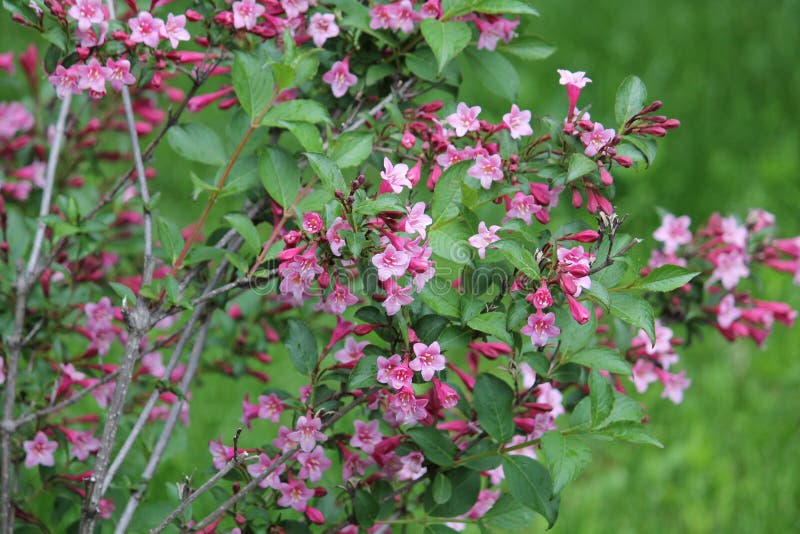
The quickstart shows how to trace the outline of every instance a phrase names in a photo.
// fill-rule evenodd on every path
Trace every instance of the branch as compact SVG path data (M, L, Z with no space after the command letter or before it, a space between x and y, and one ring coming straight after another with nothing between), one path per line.
M12 332L6 339L7 352L5 394L2 428L2 456L0 460L0 530L4 534L13 532L14 516L11 494L12 480L12 448L11 437L16 427L14 420L14 406L16 398L16 383L20 357L24 339L23 332L28 298L32 287L38 277L37 266L46 227L43 218L49 213L59 153L71 100L69 93L62 101L57 121L55 137L49 155L44 189L40 205L40 218L27 267L24 271L20 262L17 267L16 294Z
M391 102L396 98L402 101L405 97L405 93L416 81L416 77L411 77L395 91L388 95L367 112L368 117L374 117L379 113ZM367 119L366 117L362 117L348 126L346 126L342 129L342 133L352 131L357 129L365 123Z

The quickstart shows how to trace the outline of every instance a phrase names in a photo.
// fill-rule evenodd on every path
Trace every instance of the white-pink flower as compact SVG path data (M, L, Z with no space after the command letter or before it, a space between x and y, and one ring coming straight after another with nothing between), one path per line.
M320 417L311 418L306 416L300 416L297 422L295 431L288 434L287 438L298 443L303 451L309 452L315 447L317 442L322 442L327 441L328 437L320 431L322 424Z
M286 507L290 507L299 512L304 512L307 507L307 501L314 495L314 491L308 488L304 482L300 480L293 480L288 483L284 483L280 484L279 489L281 496L277 502L279 506Z
M475 164L468 169L468 175L479 180L483 189L490 189L493 182L500 182L503 180L502 161L500 155L495 154L487 156L481 155L477 156Z
M557 71L560 76L559 83L562 85L573 85L579 88L583 88L587 83L591 83L593 81L586 77L584 71L571 72L564 69L557 69Z
M654 362L647 358L639 358L632 367L632 375L631 380L634 384L636 389L639 393L644 393L647 389L650 383L658 381L658 376L656 372L656 366Z
M368 341L359 342L353 337L351 336L346 338L344 347L334 353L334 358L341 363L349 363L357 361L364 357L363 349L370 344Z
M527 323L520 331L523 335L530 336L532 344L537 347L542 347L546 345L549 339L554 338L560 334L560 329L555 324L555 315L552 313L543 313L539 310L534 314L530 314L528 318Z
M692 235L689 229L691 222L690 218L685 215L676 218L674 215L668 213L663 216L661 226L653 233L653 237L664 244L664 250L665 254L670 255L675 253L679 246L691 243L692 239Z
M68 69L59 64L53 73L48 78L51 84L55 87L58 99L64 99L67 94L80 94L81 90L79 84L81 77L78 71L78 65L73 65Z
M177 48L180 41L186 41L190 40L190 33L185 29L186 21L186 15L178 15L176 16L170 13L165 24L161 27L160 32L161 37L169 40L172 47Z
M532 216L541 211L542 207L536 203L535 197L532 195L526 195L518 190L509 203L506 216L509 218L518 218L523 220L529 226L532 222Z
M384 438L379 430L379 420L373 420L367 423L357 420L353 422L355 430L349 442L350 446L355 449L359 449L368 454L372 454L376 445Z
M331 467L332 463L325 455L322 447L318 446L309 452L300 452L297 456L297 461L301 467L297 476L301 479L307 479L313 483L317 482L321 479L324 472Z
M384 161L384 171L380 172L381 177L391 188L394 193L400 193L405 186L410 189L414 186L408 177L409 168L407 164L401 163L393 165L389 159L385 156Z
M117 91L120 91L124 85L131 85L135 83L135 77L131 74L130 69L131 68L129 60L125 59L121 59L116 61L110 58L106 61L106 79L113 89Z
M332 252L335 256L341 256L341 249L346 243L344 239L337 233L342 230L350 230L351 228L348 222L341 217L336 217L326 233L326 237Z
M244 28L249 30L255 26L258 18L266 11L265 7L255 2L255 0L241 0L232 4L232 9L234 18L233 22L234 28L239 29Z
M280 0L280 3L284 10L288 19L294 19L303 13L307 12L310 5L315 4L314 0Z
M478 254L481 259L485 259L486 249L488 246L500 240L500 237L496 235L496 232L502 228L497 225L493 225L487 228L485 221L479 221L478 233L470 237L468 241L471 246L478 249Z
M411 286L401 287L394 280L390 279L384 283L384 288L387 294L386 298L382 304L388 316L392 316L398 313L403 305L407 305L413 302L413 299L410 295L412 288Z
M378 280L385 281L392 277L400 277L404 275L409 265L410 259L410 255L406 252L402 250L397 250L392 244L388 244L382 253L377 254L372 258L372 262L378 271Z
M338 36L341 31L335 22L335 15L330 13L325 14L315 13L311 18L308 27L308 32L312 37L314 44L318 47L322 47L327 39Z
M209 451L211 454L215 469L220 470L225 467L228 461L233 460L234 451L233 447L224 446L220 438L219 440L209 442Z
M455 113L448 115L445 119L448 124L455 129L456 135L459 137L465 136L467 132L480 130L480 125L477 117L481 110L481 106L468 107L466 103L462 102L457 105L457 109Z
M427 472L427 468L422 465L425 459L423 455L420 451L412 451L412 452L400 458L403 467L397 472L396 477L398 481L415 480L419 478Z
M728 290L734 289L741 278L745 278L749 276L750 272L745 263L745 256L741 251L735 250L718 254L715 259L715 268L709 281L710 284L719 279L724 288Z
M285 405L278 396L273 393L268 395L259 395L258 400L258 409L257 416L261 419L268 419L274 423L278 422L281 414L285 409Z
M615 129L605 129L601 123L595 122L592 131L581 134L580 138L585 146L584 154L588 157L594 157L602 149L612 141L615 135Z
M148 11L142 11L135 17L128 19L128 25L131 30L129 38L133 43L143 43L151 48L155 48L159 45L160 34L165 23L159 18L154 18Z
M426 229L432 222L432 218L425 214L425 208L426 206L424 202L416 202L413 207L407 207L407 217L405 220L404 230L409 233L416 233L424 240L426 237Z
M280 475L286 470L286 464L280 464L268 475L259 483L259 487L264 488L269 487L278 490L281 484ZM250 475L255 478L271 467L274 462L267 455L263 453L259 455L259 462L247 465L247 470Z
M93 24L99 24L106 20L106 15L101 0L77 0L75 4L69 8L67 12L68 16L78 21L78 29L82 32L87 32Z
M681 371L680 373L674 374L662 371L659 375L659 377L664 387L662 394L662 398L669 398L674 404L679 404L683 401L684 390L688 388L691 384L691 380L685 377L686 371Z
M100 98L106 94L106 68L99 63L96 58L92 58L89 62L79 67L78 71L80 75L79 88L83 90L89 90L91 98Z
M512 139L518 139L523 136L529 136L533 134L533 131L530 125L531 116L531 112L527 110L520 110L516 104L512 104L510 112L503 115L503 123L508 129Z
M80 461L85 461L91 453L97 452L101 445L100 440L95 437L91 431L82 432L65 429L67 441L71 444L70 455Z
M322 76L323 81L331 86L332 93L338 99L348 92L349 87L357 83L358 78L349 71L349 57L345 57L344 60L335 62L329 71Z
M445 357L441 353L439 342L434 342L429 345L421 343L414 343L413 348L416 358L409 363L409 368L420 373L425 381L430 381L436 371L440 371L445 369L446 363Z
M47 436L43 431L38 431L33 440L24 441L23 445L26 455L24 464L28 469L38 465L49 466L54 466L55 463L53 453L58 447L58 443L54 441L50 441Z
M717 320L720 327L726 329L730 327L742 314L741 309L737 308L735 304L735 298L733 294L728 294L722 298L719 304L717 315Z

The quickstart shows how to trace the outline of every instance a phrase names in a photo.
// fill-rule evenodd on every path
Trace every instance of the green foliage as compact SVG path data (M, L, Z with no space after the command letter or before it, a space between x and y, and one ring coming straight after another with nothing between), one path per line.
M259 158L258 170L261 183L274 201L286 209L290 207L300 191L300 176L296 161L290 154L280 147L266 147Z
M420 24L421 32L437 59L439 72L467 46L471 38L471 31L465 22L444 22L434 19L425 19Z
M240 103L247 114L254 120L272 103L274 88L274 81L271 68L263 61L252 55L241 53L235 55L232 70L232 77L234 89Z
M174 151L187 160L212 165L221 166L227 162L227 157L220 139L214 130L202 123L184 123L171 127L167 132L167 140Z
M502 443L508 441L514 433L514 425L512 407L514 393L507 384L495 376L483 373L478 375L475 383L473 405L482 428L494 439Z

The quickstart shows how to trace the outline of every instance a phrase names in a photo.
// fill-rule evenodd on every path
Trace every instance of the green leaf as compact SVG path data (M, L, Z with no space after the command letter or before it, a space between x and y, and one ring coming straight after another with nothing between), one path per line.
M615 119L621 126L644 107L647 96L646 88L641 79L634 75L630 75L624 79L617 90L615 104Z
M331 160L323 155L315 153L305 153L306 156L314 171L328 190L333 194L337 190L347 193L349 190L345 183L343 175L338 166Z
M601 423L611 414L614 402L614 396L612 387L606 378L600 374L597 369L592 369L589 376L589 387L591 403L591 418L593 426L597 426Z
M377 500L368 492L361 490L356 490L354 498L354 512L359 526L366 529L370 528L374 525L379 513L380 508Z
M466 450L462 452L458 461L461 466L478 471L488 471L497 467L501 464L502 458L495 445L489 440L484 439L477 442ZM476 458L467 459L473 456Z
M534 261L533 250L527 250L523 244L517 240L513 239L502 239L492 245L500 250L505 258L516 268L528 277L535 280L539 278L540 272L538 264Z
M425 286L420 294L424 303L439 315L460 319L460 313L459 298L451 283L441 278L437 277L429 281Z
M180 230L174 223L162 217L158 217L157 228L158 226L158 238L164 251L174 265L185 243Z
M368 356L363 357L359 360L351 371L348 381L348 390L365 388L379 385L376 378L378 369L377 366L377 356Z
M649 303L640 296L633 295L629 293L619 292L611 293L610 300L610 311L613 315L630 324L643 329L654 343L655 335L654 314L652 308Z
M449 479L441 472L436 475L432 484L432 496L435 503L442 504L448 502L452 495L452 485Z
M612 373L628 375L632 373L630 364L625 359L618 350L602 346L595 346L578 352L568 358L569 363L574 363L597 369L606 370Z
M222 142L216 132L206 125L198 123L184 123L179 125L172 126L167 132L167 141L174 151L182 157L188 160L211 165L222 165L226 163L227 159Z
M623 144L628 143L634 146L641 154L648 166L653 165L657 152L657 142L652 138L647 138L636 135L626 135L622 137Z
M303 375L309 375L317 365L318 353L317 342L311 330L303 323L297 320L290 319L288 322L288 334L285 345L290 358L296 369Z
M591 288L584 288L583 291L587 295L595 302L601 305L606 310L608 310L610 303L610 295L606 287L600 281L593 278Z
M521 532L530 531L529 527L533 519L533 512L528 508L524 506L511 496L507 494L502 494L492 507L481 519L484 524L491 529L499 529L505 531L516 531Z
M407 429L407 433L412 439L421 449L426 459L435 464L446 467L453 465L453 459L457 451L456 447L446 434L432 427L419 426Z
M414 328L414 331L422 342L428 344L438 340L440 335L450 322L450 320L441 316L433 314L427 314L416 321Z
M613 423L601 429L596 431L596 433L618 439L634 443L654 445L659 448L663 448L663 444L649 433L642 423L626 421Z
M517 102L520 84L519 76L516 69L512 63L502 55L484 49L480 50L470 48L465 51L462 59L459 63L463 71L465 67L473 73L475 79L489 92L510 102ZM465 80L469 77L465 74Z
M515 38L509 43L501 46L499 50L506 53L511 54L521 59L528 61L545 59L552 55L556 50L555 46L536 36L523 36Z
M240 213L235 213L233 214L229 214L224 217L239 234L243 237L245 243L252 252L256 253L260 252L262 241L254 224L248 217Z
M494 14L517 14L539 16L539 12L532 6L520 0L478 0L471 3L471 11L479 13Z
M466 161L457 163L444 171L440 177L435 187L431 207L432 228L440 226L447 220L459 214L458 205L461 201L462 197L462 190L461 188L468 170L474 163L470 161Z
M433 498L433 488L430 484L424 495L424 508L428 515L438 517L453 517L461 515L469 511L476 502L481 486L481 476L478 472L463 468L459 468L445 472L454 491L450 499L444 503L437 503Z
M583 440L573 435L564 436L557 429L545 433L541 439L542 448L545 454L553 480L553 493L558 494L570 482L576 479L579 474L586 468L591 461L591 449Z
M597 327L596 315L593 313L588 314L590 317L588 322L582 325L576 322L567 310L561 309L556 311L556 324L562 329L559 338L561 345L560 349L563 354L572 354L586 347L595 335Z
M262 185L276 203L286 209L290 207L300 192L300 176L297 164L293 157L287 152L278 146L268 146L259 157L258 172Z
M270 66L253 55L240 52L236 54L232 69L232 79L235 92L242 107L253 120L272 102L275 81Z
M478 417L479 422L484 430L494 439L501 443L507 442L514 435L514 426L512 406L514 394L512 390L504 381L490 374L482 373L477 376L475 384L473 405Z
M367 68L365 79L365 85L370 86L392 74L395 73L395 67L385 63L381 63L373 65Z
M312 100L299 99L290 101L278 103L267 112L262 120L262 124L268 126L279 126L281 121L299 122L303 122L315 124L322 123L331 123L327 110L319 103Z
M464 22L441 22L435 19L426 19L421 22L420 26L422 34L438 61L438 71L442 71L445 66L463 50L470 42L472 34L468 25Z
M583 154L581 153L573 153L569 160L567 176L566 181L569 183L598 169L597 163Z
M362 215L373 216L383 211L396 211L405 212L405 207L399 196L394 194L382 194L373 199L360 199L357 197L354 203L354 211Z
M484 333L492 335L509 345L513 345L513 340L506 327L506 314L501 312L489 312L476 316L467 323L469 327Z
M634 282L631 288L643 289L648 291L667 292L674 290L683 286L701 273L693 272L680 266L672 265L664 265L653 270L645 277Z
M556 520L558 504L553 498L552 482L548 471L537 461L522 455L507 455L503 461L503 469L511 495L520 503L537 512L546 518L551 527Z
M374 136L371 132L345 132L336 139L333 144L333 159L340 168L347 168L356 167L362 164L372 152Z
M113 282L109 282L109 284L112 289L121 299L125 300L128 305L131 305L135 303L137 299L135 294L129 287L119 283Z
M313 152L321 152L323 149L323 144L320 132L316 126L312 124L304 122L300 122L278 121L278 126L285 128L294 136L306 151Z

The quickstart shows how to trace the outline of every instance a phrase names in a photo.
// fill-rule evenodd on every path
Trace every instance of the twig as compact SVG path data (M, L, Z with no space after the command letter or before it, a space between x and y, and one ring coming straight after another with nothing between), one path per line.
M411 77L395 91L384 97L381 101L368 111L367 116L373 117L382 111L390 102L396 98L400 99L404 99L404 94L416 81L416 77ZM351 124L342 129L342 133L355 130L362 126L367 121L366 117L362 117Z
M21 262L17 265L16 296L12 334L6 338L7 351L5 393L2 429L2 456L0 460L0 530L4 534L9 534L13 531L14 513L11 496L12 476L12 447L11 438L16 426L14 419L14 406L16 398L16 383L20 357L24 339L23 333L27 302L31 289L37 278L37 266L46 228L43 218L49 213L58 159L71 99L69 94L61 101L61 107L57 121L55 137L49 155L44 189L39 210L40 218L27 267L24 271Z
M642 239L638 238L633 238L632 240L615 254L612 256L609 247L609 253L605 261L601 264L592 268L589 272L590 275L598 272L608 267L614 263L615 259L623 256L634 246L642 242Z

